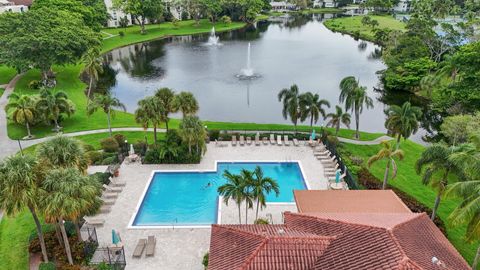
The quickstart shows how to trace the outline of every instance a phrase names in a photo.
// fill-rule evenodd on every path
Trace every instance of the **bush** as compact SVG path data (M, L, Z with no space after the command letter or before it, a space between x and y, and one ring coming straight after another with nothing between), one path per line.
M207 252L203 257L202 262L203 267L204 265L204 269L207 269L208 267L209 256L209 252Z
M225 15L220 18L221 22L223 22L225 24L231 24L232 21L230 17Z
M37 80L33 80L28 83L28 88L33 89L39 89L41 87L41 83Z
M258 218L258 219L254 221L254 224L265 224L265 225L269 224L269 221L266 219L262 218Z
M122 134L116 134L113 136L114 138L117 142L120 148L126 147L125 146L126 137Z
M108 157L102 160L101 165L109 165L116 164L118 161L118 159L114 156L110 157Z
M111 152L109 153L118 152L119 148L119 145L117 141L113 138L109 138L111 137L103 139L100 143L102 148L105 152Z
M159 150L159 148L155 146L153 146L148 149L145 154L144 161L145 164L160 164L161 162L159 155L160 155Z
M39 270L55 270L56 268L55 264L52 262L47 262L49 263L42 262L39 266Z
M112 175L111 173L107 172L98 172L94 174L90 177L95 177L100 183L108 185L110 182L110 178Z
M83 144L83 148L85 152L95 151L94 150L96 149L91 145L87 144Z
M220 131L218 130L210 130L209 133L209 137L211 141L213 141L218 140L218 139L220 135Z
M103 262L98 265L96 267L97 270L109 270L113 269L113 267L109 265L104 262Z
M95 151L90 151L85 154L91 165L92 164L97 165L98 163L99 162L103 160L103 154L101 152Z
M120 37L124 37L125 35L124 31L119 31L118 33Z
M145 154L147 150L148 146L147 145L144 141L138 141L137 143L133 144L133 147L136 154L141 156L145 156Z

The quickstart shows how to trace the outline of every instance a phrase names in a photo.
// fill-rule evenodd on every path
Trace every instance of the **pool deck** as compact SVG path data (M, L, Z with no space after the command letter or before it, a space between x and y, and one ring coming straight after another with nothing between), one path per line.
M210 228L183 228L129 229L128 225L143 194L147 184L154 170L215 170L215 161L298 161L303 169L304 177L311 189L327 189L327 181L324 176L322 164L314 157L312 148L305 146L276 146L272 145L264 146L231 146L219 147L210 142L207 146L207 151L200 164L186 165L157 165L123 164L118 179L127 183L109 213L100 215L97 217L105 219L105 225L96 228L100 246L107 246L111 241L111 232L113 228L119 232L125 247L127 269L137 269L141 270L152 269L203 269L202 258L209 248ZM155 235L157 239L156 251L153 257L132 258L132 254L138 239L147 238L148 235ZM282 213L286 211L296 212L296 206L292 204L271 204L259 213L259 217L267 217L277 224L283 221ZM222 201L221 210L221 224L238 224L238 209L234 202L230 202L227 207ZM255 209L249 209L248 223L252 223L255 215ZM245 207L242 207L242 222L244 222ZM92 167L90 171L96 171Z

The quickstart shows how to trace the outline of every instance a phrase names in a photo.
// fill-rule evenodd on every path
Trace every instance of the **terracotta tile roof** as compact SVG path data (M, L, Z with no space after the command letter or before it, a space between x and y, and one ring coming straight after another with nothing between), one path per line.
M299 213L386 213L412 213L408 208L394 192L390 190L347 190L343 191L333 190L294 190L294 196Z
M421 215L421 213L337 213L304 213L307 215L318 217L323 219L327 219L336 221L340 221L354 224L365 225L387 229L390 229L399 224L408 221L416 216Z
M33 0L8 0L11 2L15 3L15 5L22 5L29 6L30 8L31 4L32 6Z

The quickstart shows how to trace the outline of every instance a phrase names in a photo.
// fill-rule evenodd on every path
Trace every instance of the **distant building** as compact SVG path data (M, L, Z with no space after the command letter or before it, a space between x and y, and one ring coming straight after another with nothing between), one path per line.
M28 11L29 8L30 7L20 2L24 2L28 3L28 1L18 1L4 0L0 0L0 14L6 12L14 12L19 13L23 12ZM31 0L29 3L30 3L31 6Z
M298 9L296 5L294 4L283 1L281 2L270 2L272 12L273 11L281 12L294 11Z
M128 25L132 25L132 19L130 15L126 14L122 11L113 7L113 5L112 0L104 0L105 5L107 9L107 13L109 14L109 18L107 22L107 26L110 27L116 27L120 26L120 19L125 17L126 18L127 18Z
M400 0L397 5L394 6L393 10L396 12L410 12L411 8L411 6L412 0Z
M313 7L316 8L333 8L338 7L338 3L334 0L315 0L313 3Z

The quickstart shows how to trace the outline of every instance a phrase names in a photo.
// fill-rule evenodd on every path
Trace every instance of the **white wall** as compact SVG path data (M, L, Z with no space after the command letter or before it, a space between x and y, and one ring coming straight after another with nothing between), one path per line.
M106 4L107 11L111 18L108 20L107 25L109 27L117 27L119 26L119 22L122 17L126 16L128 21L128 25L132 25L131 16L129 15L124 13L123 11L119 10L113 8L113 5L112 0L104 0L105 6Z

